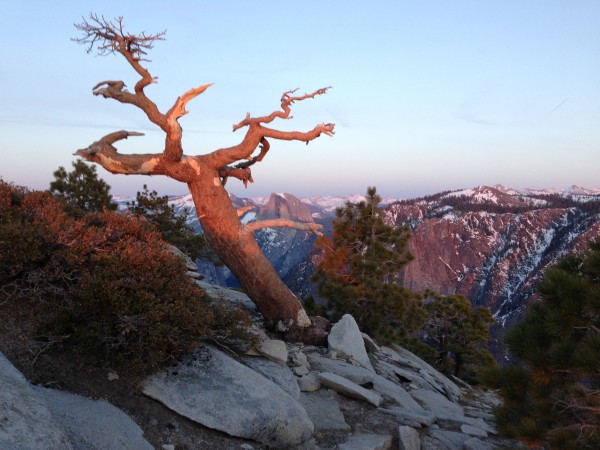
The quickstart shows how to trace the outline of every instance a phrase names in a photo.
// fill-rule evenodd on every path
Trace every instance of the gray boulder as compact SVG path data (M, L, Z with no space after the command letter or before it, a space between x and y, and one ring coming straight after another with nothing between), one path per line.
M309 354L307 355L312 367L323 372L330 372L348 379L353 382L359 385L372 384L373 390L384 396L393 400L400 405L407 408L411 408L416 411L422 411L423 409L402 387L400 384L391 381L366 369L349 364L343 361L324 358L315 354Z
M320 390L322 391L301 394L300 402L305 408L308 414L315 426L315 430L326 432L347 432L352 429L346 422L344 417L340 409L336 392L329 390Z
M411 368L422 376L426 378L428 383L433 385L439 391L447 395L450 400L457 401L462 395L462 391L454 382L434 368L429 364L414 354L398 345L391 345L394 348L382 347L382 350L393 360L400 365Z
M435 391L424 389L420 389L416 390L410 391L410 395L427 410L437 415L440 415L446 417L464 417L464 410L460 405L450 401L444 396Z
M273 447L288 447L300 444L311 437L314 427L304 408L291 396L274 383L251 369L229 357L217 349L208 345L198 350L191 358L168 370L150 377L144 382L143 393L161 402L176 412L208 427L222 431L233 436L251 439Z
M421 443L420 438L418 432L414 428L407 426L400 426L398 430L399 440L399 446L400 450L421 450Z
M65 431L74 448L78 449L99 450L151 450L155 448L143 438L143 431L129 416L119 409L106 401L89 399L81 396L66 392L38 387L33 388L44 398L54 418Z
M144 439L142 429L124 412L105 401L92 400L78 395L31 385L15 367L0 353L0 446L3 450L22 449L74 449L101 450L150 450L154 448Z
M461 433L444 430L431 430L431 434L423 436L422 443L422 448L434 450L434 449L447 450L463 450L465 443L470 437Z
M7 450L28 449L50 450L59 449L69 449L73 448L65 432L54 419L43 397L34 389L20 372L0 352L0 448Z
M300 389L296 377L287 366L282 366L279 364L261 357L244 356L240 359L242 363L273 382L295 399L299 399L300 393Z
M350 314L346 314L332 327L328 337L328 345L330 350L346 356L352 359L368 370L375 372L367 354L364 341L363 336L354 318Z

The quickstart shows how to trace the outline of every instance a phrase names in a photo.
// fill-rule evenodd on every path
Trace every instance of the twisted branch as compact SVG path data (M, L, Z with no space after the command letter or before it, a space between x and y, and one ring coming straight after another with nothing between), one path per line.
M260 229L274 227L284 227L291 228L303 231L309 231L318 236L323 236L323 232L319 231L322 225L314 222L298 222L282 218L278 218L276 219L269 219L251 222L243 226L241 232L244 233L251 233Z

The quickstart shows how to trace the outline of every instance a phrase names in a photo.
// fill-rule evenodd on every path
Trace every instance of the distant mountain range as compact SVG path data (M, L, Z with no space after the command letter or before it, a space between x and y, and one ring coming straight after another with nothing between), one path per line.
M504 330L520 319L535 294L535 286L544 270L570 251L584 249L589 240L600 237L600 189L587 189L575 186L565 189L530 189L518 190L499 185L494 185L440 193L420 198L404 200L384 199L386 222L396 226L408 224L413 234L408 246L416 258L405 269L402 275L404 284L411 289L418 291L432 289L445 294L464 294L475 305L482 305L490 308L496 320L492 334L493 342L492 349L498 358L504 354L500 340ZM314 236L307 232L288 229L264 229L255 233L257 241L289 287L301 297L314 292L309 279L314 269ZM266 198L244 199L231 196L235 206L257 206L241 218L243 222L280 217L301 221L315 221L323 224L326 233L330 233L335 210L346 203L364 200L364 196L338 197L311 197L299 199L290 194L278 193ZM202 270L208 281L235 287L236 281L226 268L202 263ZM188 209L188 223L200 230L190 195L172 198L171 202L179 212Z

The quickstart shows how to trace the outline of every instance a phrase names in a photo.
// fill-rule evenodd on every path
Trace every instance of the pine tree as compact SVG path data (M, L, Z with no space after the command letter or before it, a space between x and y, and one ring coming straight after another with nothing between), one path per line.
M159 196L155 190L149 191L147 185L143 185L143 192L137 192L136 196L136 200L128 203L128 208L129 212L137 216L142 216L152 223L162 235L165 240L178 248L193 258L206 258L211 259L214 263L218 263L216 256L211 252L203 235L198 233L186 223L187 210L184 210L182 214L178 215L173 206L168 203L168 196Z
M509 350L522 362L487 374L485 380L491 385L500 388L505 403L497 412L499 426L509 435L519 438L533 445L544 445L556 449L597 449L600 442L600 240L590 244L590 251L583 255L570 255L548 270L538 288L541 301L534 304L524 319L509 332L507 339Z
M79 159L72 163L73 171L69 172L62 166L53 173L55 180L50 183L50 192L61 199L68 206L68 210L72 215L79 216L86 212L100 212L105 209L110 210L117 210L117 204L112 202L112 197L109 192L111 187L103 180L98 178L95 166L89 165Z
M313 279L318 287L319 295L327 300L327 310L331 320L337 320L341 315L348 313L354 316L362 330L384 341L398 341L405 339L423 324L424 314L420 297L398 283L402 267L413 258L407 249L410 232L407 227L395 228L385 223L383 211L379 206L381 200L374 187L368 187L366 200L355 204L348 202L345 207L337 210L333 225L333 234L331 238L321 237L316 244L322 251Z
M490 310L484 307L472 308L470 301L465 296L459 295L442 296L436 293L428 292L429 297L425 307L427 314L427 320L422 330L424 340L435 349L437 353L433 362L439 368L446 372L471 382L476 381L478 372L485 367L495 366L494 359L488 350L489 326L493 321Z

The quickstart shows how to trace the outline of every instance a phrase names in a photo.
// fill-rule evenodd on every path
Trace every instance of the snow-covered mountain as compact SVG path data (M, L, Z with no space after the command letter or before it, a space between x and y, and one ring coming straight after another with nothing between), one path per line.
M480 186L472 189L438 194L421 199L401 201L386 207L387 220L394 225L408 224L414 232L408 246L416 258L405 269L403 275L404 284L411 289L419 291L430 289L446 294L462 294L468 297L474 305L483 305L490 308L496 320L493 330L495 341L494 353L499 357L502 353L500 339L505 329L520 319L535 291L535 287L545 268L554 263L568 252L582 250L591 239L600 237L600 192L596 195L593 190L535 191L517 191L509 188Z

